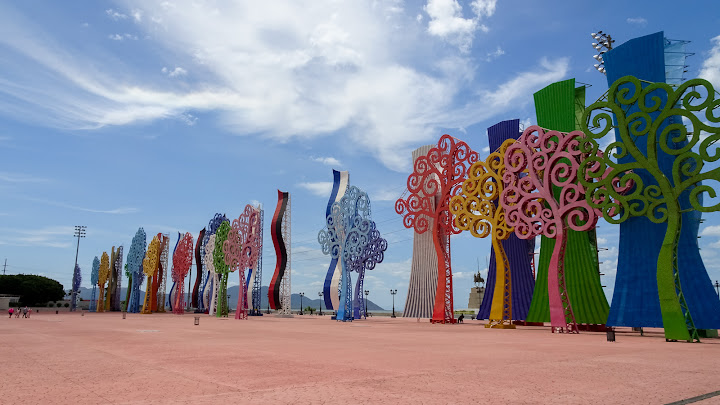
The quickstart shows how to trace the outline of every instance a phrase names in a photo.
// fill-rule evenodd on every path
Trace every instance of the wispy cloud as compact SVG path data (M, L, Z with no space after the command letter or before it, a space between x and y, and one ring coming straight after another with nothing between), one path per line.
M627 23L642 26L646 26L648 22L645 18L641 17L634 17L632 18L627 18L626 21Z
M499 45L494 52L488 52L487 55L486 61L491 61L505 54L505 52Z
M329 166L338 167L342 166L342 164L337 158L331 157L313 157L312 160Z
M3 240L0 241L2 244L18 246L40 246L60 248L66 248L72 245L71 240L74 230L74 226L51 226L37 229L22 229L0 228L0 234L6 236L0 236ZM5 235L12 235L11 239Z
M125 19L128 17L127 15L115 10L111 8L112 9L109 9L105 10L106 15L110 18L116 21L120 20Z
M167 76L173 78L177 77L187 75L187 70L181 67L176 67L172 70L166 67L161 68L162 73L169 75Z
M133 76L126 67L87 55L80 46L52 40L53 34L12 10L0 13L0 25L17 35L0 37L0 44L13 56L7 60L10 74L0 78L0 111L13 117L63 129L94 129L109 125L128 125L170 118L186 121L186 112L215 111L219 123L234 132L283 141L341 133L363 153L376 158L390 169L404 171L409 167L410 146L435 138L439 128L467 127L530 101L532 92L566 76L568 60L561 58L532 65L505 83L493 84L474 78L474 65L467 55L454 49L445 49L432 61L421 58L418 65L407 63L406 50L415 48L420 55L442 38L414 29L399 41L386 41L404 27L417 24L414 17L400 13L395 6L371 6L360 1L349 5L329 1L322 6L308 8L292 2L277 4L258 3L255 14L228 7L219 13L194 2L186 7L166 7L159 3L128 0L128 10L140 10L144 16L136 25L152 34L154 46L175 51L179 59L191 61L207 72L206 81L178 86L174 82L160 83L145 75ZM494 14L495 1L475 1L473 6L474 20ZM460 94L470 89L480 95L465 105ZM219 35L238 26L247 27L247 35ZM265 15L275 16L270 22Z
M108 38L115 41L122 41L126 39L133 40L138 40L138 36L126 33L124 34L114 34L108 35Z
M307 190L311 192L312 194L323 197L326 197L330 195L332 191L333 183L331 182L304 182L298 184L298 186Z
M430 18L428 25L428 33L441 38L458 47L461 52L466 53L469 51L472 45L474 36L477 30L488 32L490 29L479 21L484 17L489 17L494 14L496 6L496 0L476 0L471 3L471 8L475 15L470 18L464 18L462 6L455 0L428 0L424 8ZM418 15L417 21L422 21L422 16Z
M118 215L135 213L139 211L137 208L128 207L124 207L112 209L105 210L101 209L96 209L78 206L61 202L44 199L29 197L21 197L25 200L48 205L69 209L80 211L95 213Z
M703 62L698 76L711 82L717 90L720 86L720 35L719 35L711 39L713 46L708 52L707 57Z
M0 172L0 181L8 182L13 183L31 183L44 182L48 181L47 179L25 174L20 173Z

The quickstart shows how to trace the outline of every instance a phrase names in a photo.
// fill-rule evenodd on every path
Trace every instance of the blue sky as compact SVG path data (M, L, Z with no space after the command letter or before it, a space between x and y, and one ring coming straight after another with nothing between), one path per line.
M87 287L93 257L122 243L126 248L140 225L150 234L190 231L195 237L216 211L236 219L248 202L262 202L268 224L275 206L277 187L292 194L293 291L315 297L330 261L321 254L315 237L322 226L333 169L349 170L351 183L366 190L372 199L373 216L390 243L385 261L366 277L371 300L388 308L392 304L388 289L397 288L396 306L403 307L409 278L412 232L404 229L392 203L402 194L410 167L410 151L447 133L462 139L486 157L486 128L500 120L518 118L527 124L535 123L532 93L553 82L573 77L589 85L588 102L597 98L607 89L604 77L593 69L590 32L602 29L620 42L664 29L668 38L691 40L688 78L700 75L720 85L720 15L709 0L678 8L675 2L624 2L534 1L495 2L491 0L250 2L155 2L139 1L0 2L0 260L8 259L7 273L33 273L55 278L69 288L75 256L73 225L87 225L87 237L81 241L79 260ZM483 270L490 243L464 234L453 239L453 260L456 308L465 308L478 257ZM613 290L618 228L603 223L598 231L603 271L608 298ZM720 267L715 262L720 240L720 217L707 214L700 244L712 280L720 279ZM263 284L269 283L275 260L266 228Z

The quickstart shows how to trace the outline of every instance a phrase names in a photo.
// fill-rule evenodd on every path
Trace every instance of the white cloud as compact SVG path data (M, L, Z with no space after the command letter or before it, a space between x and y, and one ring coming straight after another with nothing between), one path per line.
M430 18L428 26L428 32L432 35L440 37L457 46L464 52L468 52L472 44L473 38L479 22L472 18L463 18L462 7L456 0L428 0L427 4L424 8Z
M720 88L720 35L719 35L711 39L713 45L712 49L708 53L708 57L703 61L701 69L699 73L699 77L703 78L712 83L715 88Z
M128 207L124 207L106 210L83 207L65 203L61 202L44 199L29 197L19 197L21 198L30 201L54 206L62 208L70 209L80 211L95 213L108 214L118 215L135 213L139 211L137 208Z
M112 34L108 35L108 38L112 40L118 41L122 41L126 39L132 40L136 40L139 38L135 35L134 35L126 33L124 34Z
M633 18L627 18L626 21L627 23L642 26L646 26L648 21L645 18L641 17L635 17Z
M488 52L487 55L486 61L491 61L505 54L505 52L499 45L496 50L492 52Z
M312 160L329 166L338 167L342 166L342 164L337 158L331 157L313 157Z
M475 13L479 18L487 17L491 17L495 13L497 0L475 0L471 3L471 7Z
M135 22L142 22L143 13L141 10L137 9L133 9L131 12L131 14Z
M38 246L62 248L69 248L72 244L67 240L73 235L74 229L72 226L51 226L38 229L0 229L1 235L12 235L12 239L1 240L0 244L20 246Z
M326 197L330 195L332 191L333 183L331 182L304 182L297 185L311 192L312 194L323 197Z
M408 63L408 49L424 55L429 49L428 36L416 29L415 14L407 15L392 7L360 2L341 4L331 1L308 7L291 2L275 4L258 3L249 11L229 6L220 10L208 9L201 2L182 7L165 6L152 2L126 0L127 10L140 10L145 17L136 25L147 32L153 45L183 62L183 68L192 71L194 63L205 72L203 80L182 86L152 80L152 75L135 74L132 66L88 55L70 42L55 42L45 28L14 12L0 13L0 27L16 34L0 36L0 46L12 56L0 62L11 74L0 77L0 110L2 114L49 126L73 130L142 123L162 119L180 119L190 111L214 111L219 124L234 132L283 141L339 134L358 146L360 152L375 157L390 169L406 171L410 164L410 149L419 143L436 139L440 128L462 128L506 112L531 100L532 92L566 76L568 59L530 64L527 71L519 71L507 83L493 84L474 78L475 68L471 60L456 50L446 49L436 58L418 58ZM470 89L480 95L467 104L460 104L460 94ZM491 8L483 7L485 17Z
M180 119L187 125L190 126L194 126L196 123L198 119L197 117L189 113L184 113L179 115Z
M706 226L701 232L700 235L703 236L716 236L720 237L720 225L714 225L710 226Z
M482 148L482 152L487 153L491 152L490 151L490 150L489 146L486 146Z
M0 181L12 183L25 183L46 182L47 179L25 174L20 173L0 172Z
M172 78L176 77L183 76L187 75L187 70L181 67L176 67L172 70L171 70L166 67L161 68L162 73L169 75L167 76Z
M127 18L127 15L119 12L113 9L107 9L105 12L110 18L116 21Z

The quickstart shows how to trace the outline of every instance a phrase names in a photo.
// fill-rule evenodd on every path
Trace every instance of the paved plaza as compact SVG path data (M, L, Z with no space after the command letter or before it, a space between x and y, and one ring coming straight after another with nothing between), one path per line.
M297 316L288 320L269 315L243 321L202 316L197 327L193 315L151 314L128 314L124 321L120 313L78 313L34 314L31 319L3 319L0 325L0 338L4 344L2 391L2 404L84 404L115 403L232 404L290 403L301 404L407 403L420 404L469 403L577 404L668 403L720 390L720 339L704 339L702 344L666 343L660 330L653 330L643 336L621 328L614 343L607 342L605 333L586 332L576 336L551 334L548 328L522 326L515 330L486 329L480 321L468 321L460 325L432 325L426 320L379 317L340 324L325 316ZM720 403L720 395L697 402L704 405Z

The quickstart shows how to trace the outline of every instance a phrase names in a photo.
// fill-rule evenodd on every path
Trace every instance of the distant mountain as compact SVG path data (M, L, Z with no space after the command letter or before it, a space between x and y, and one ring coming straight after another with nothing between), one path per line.
M239 290L239 286L228 287L229 302L230 308L234 309L237 304ZM303 308L309 307L319 308L321 301L319 298L314 299L310 299L307 296L302 299ZM264 309L268 308L268 299L267 294L268 290L268 286L261 286L261 308ZM291 309L300 309L301 298L299 294L291 294ZM92 295L92 289L90 288L80 287L80 298L83 300L90 300ZM367 304L368 311L385 310L368 299ZM121 288L121 301L124 301L127 292L127 288ZM144 291L141 289L141 303L144 299ZM326 310L325 304L323 300L322 307L323 311ZM97 291L96 293L96 300L97 298Z

